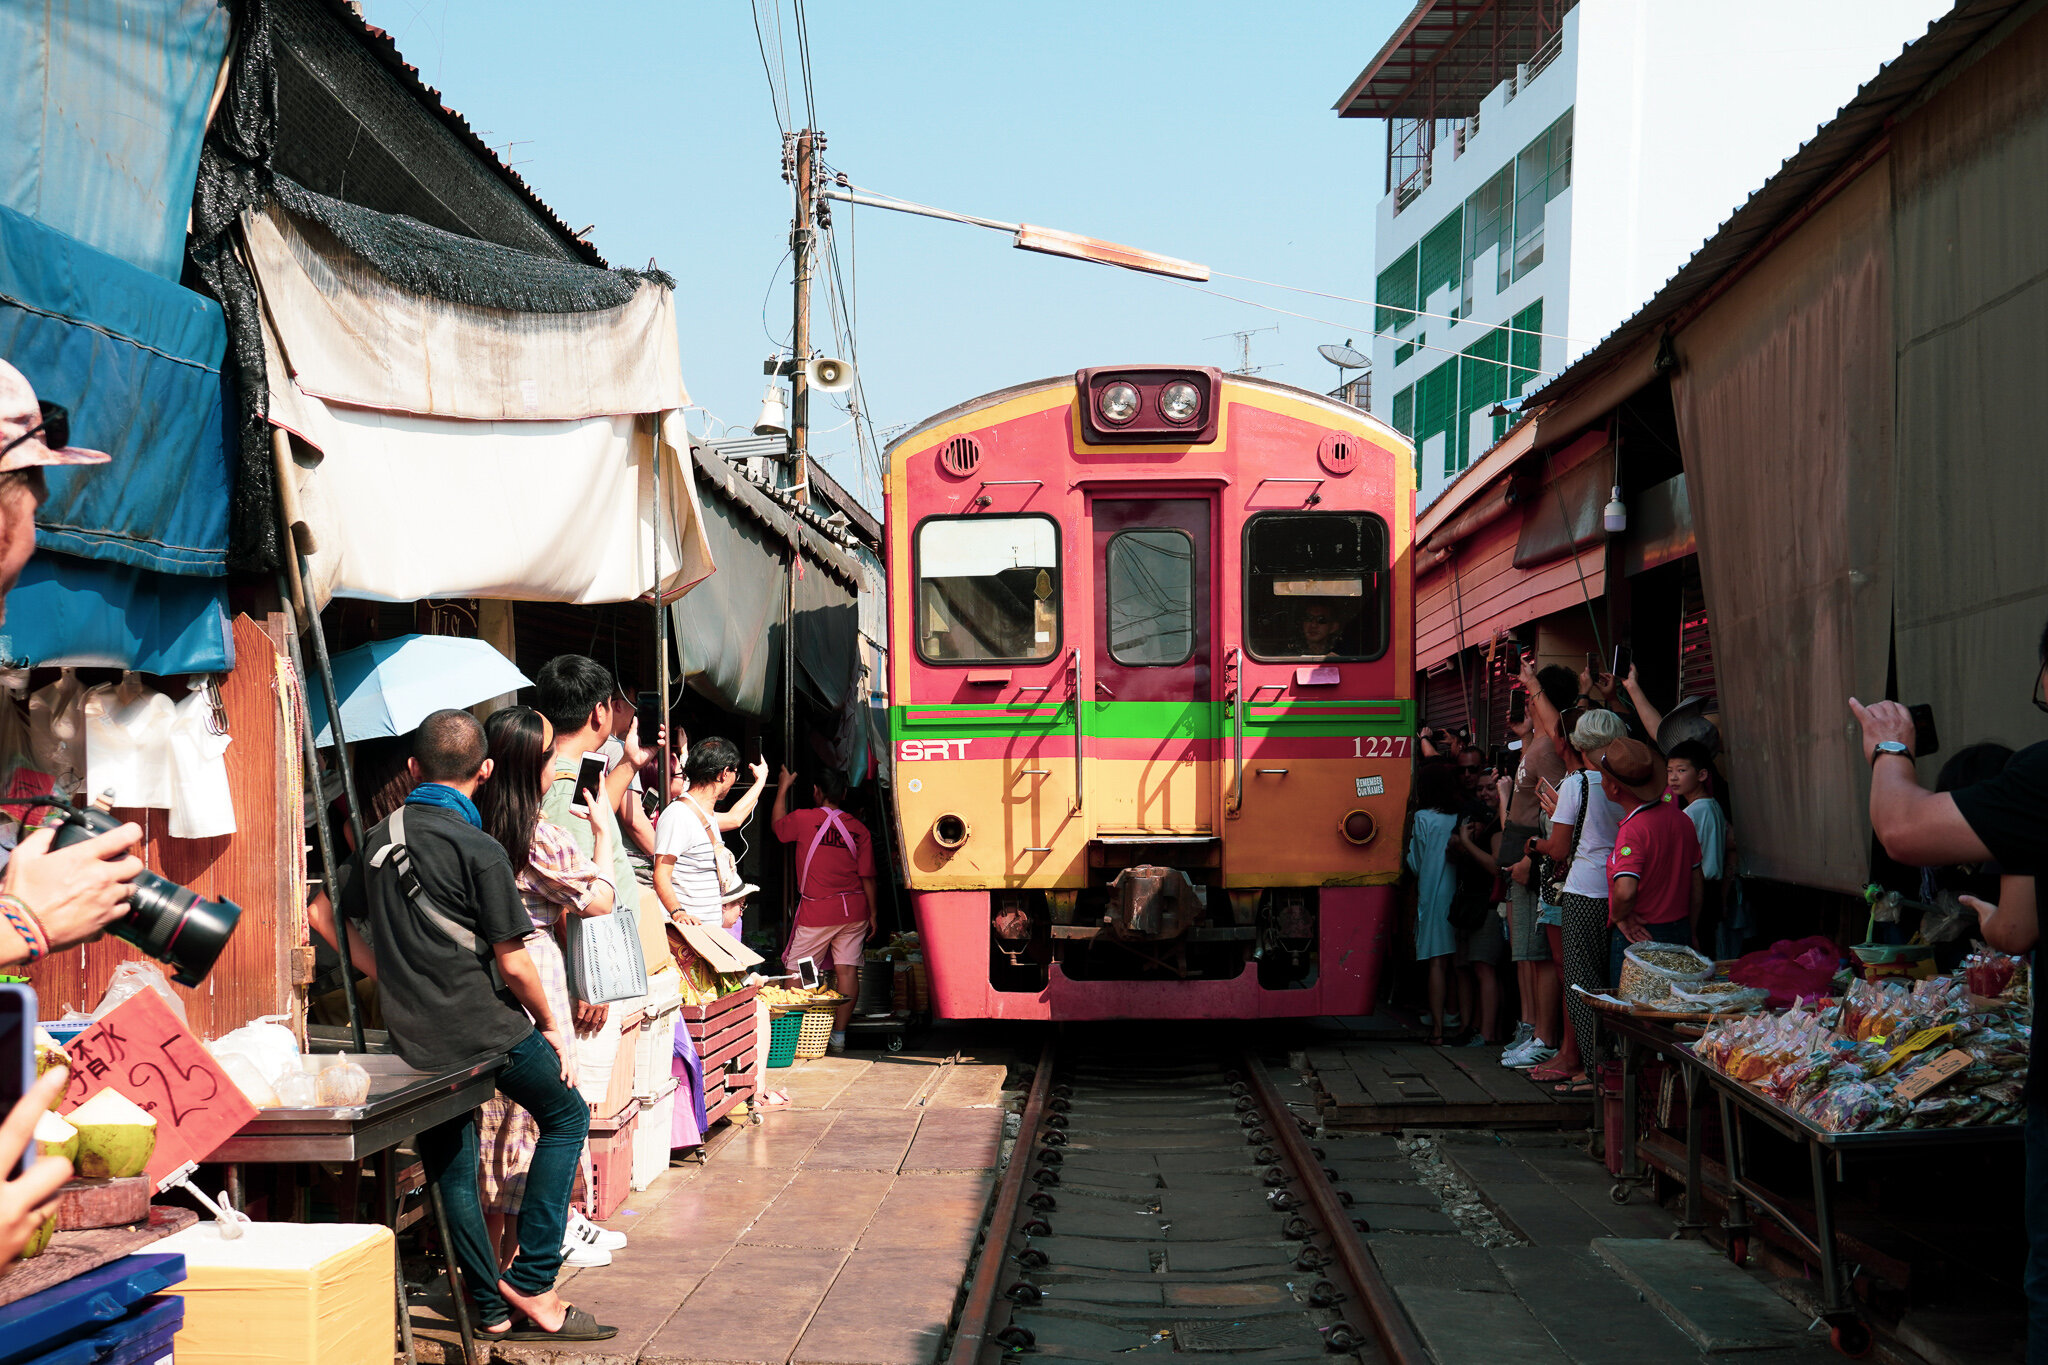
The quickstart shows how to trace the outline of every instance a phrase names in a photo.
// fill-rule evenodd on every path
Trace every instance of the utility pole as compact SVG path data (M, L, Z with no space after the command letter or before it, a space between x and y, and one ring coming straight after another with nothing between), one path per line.
M814 144L817 139L814 130L806 128L796 134L794 164L796 210L790 241L794 265L794 320L791 363L791 489L798 498L808 500L807 440L808 432L808 383L805 366L810 357L811 279L815 251Z

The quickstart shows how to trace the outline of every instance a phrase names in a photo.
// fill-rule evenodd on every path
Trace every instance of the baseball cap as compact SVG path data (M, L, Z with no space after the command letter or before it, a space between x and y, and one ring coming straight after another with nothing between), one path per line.
M0 452L0 473L47 465L83 465L107 463L111 457L107 453L63 444L68 441L68 413L56 405L39 403L30 382L12 365L0 359Z

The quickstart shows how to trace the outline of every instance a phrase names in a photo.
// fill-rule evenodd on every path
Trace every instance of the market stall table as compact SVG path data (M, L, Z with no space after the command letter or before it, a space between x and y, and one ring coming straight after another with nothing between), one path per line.
M1601 1014L1601 1024L1622 1040L1627 1144L1625 1159L1632 1168L1636 1158L1636 1125L1633 1120L1635 1078L1644 1051L1666 1057L1679 1064L1687 1092L1687 1185L1684 1230L1703 1228L1701 1112L1709 1092L1719 1105L1730 1203L1726 1223L1730 1256L1740 1264L1746 1257L1751 1205L1764 1213L1816 1262L1822 1283L1823 1313L1838 1348L1853 1356L1867 1350L1868 1332L1843 1280L1836 1241L1829 1164L1840 1181L1851 1159L1888 1157L1944 1148L2020 1142L2023 1126L2008 1124L1896 1130L1834 1132L1824 1128L1700 1059L1671 1025L1609 1009ZM1807 1150L1813 1215L1811 1231L1783 1196L1762 1188L1745 1174L1745 1115Z
M414 1071L395 1055L315 1054L304 1059L314 1070L352 1060L370 1073L371 1086L363 1106L263 1110L215 1152L210 1160L226 1165L230 1198L241 1206L241 1167L248 1164L339 1163L347 1173L343 1184L352 1212L362 1160L377 1158L381 1220L397 1234L413 1220L401 1216L395 1153L399 1144L439 1124L481 1107L495 1094L495 1078L507 1059L496 1053L463 1066L433 1073ZM474 1360L473 1340L458 1273L451 1256L449 1263L450 1283L466 1359ZM415 1359L402 1273L397 1277L398 1313L407 1362ZM452 1246L438 1196L430 1191L430 1200L444 1247Z

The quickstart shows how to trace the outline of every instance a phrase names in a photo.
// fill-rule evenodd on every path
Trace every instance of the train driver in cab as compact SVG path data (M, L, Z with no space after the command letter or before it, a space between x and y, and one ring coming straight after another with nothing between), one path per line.
M1304 609L1300 626L1303 643L1301 653L1312 658L1331 658L1356 652L1347 640L1352 623L1333 600L1312 602Z

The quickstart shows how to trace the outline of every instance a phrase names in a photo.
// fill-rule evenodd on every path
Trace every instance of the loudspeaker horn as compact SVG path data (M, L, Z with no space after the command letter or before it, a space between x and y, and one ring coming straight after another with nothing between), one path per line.
M806 363L805 372L809 387L825 393L843 392L851 388L855 378L853 365L847 361L831 357L817 357Z

